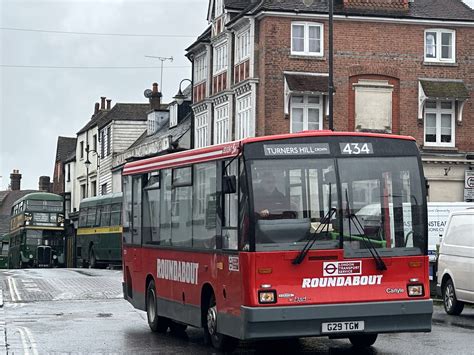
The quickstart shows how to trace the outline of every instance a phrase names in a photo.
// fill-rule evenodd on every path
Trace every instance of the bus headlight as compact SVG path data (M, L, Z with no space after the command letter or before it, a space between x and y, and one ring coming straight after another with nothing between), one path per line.
M424 294L423 285L408 285L407 290L408 290L408 294L410 297L423 296Z
M273 290L269 291L259 291L259 303L276 303L276 292Z
M31 253L29 256L30 259L33 259L33 255Z
M56 260L58 258L57 255L53 255L53 259Z

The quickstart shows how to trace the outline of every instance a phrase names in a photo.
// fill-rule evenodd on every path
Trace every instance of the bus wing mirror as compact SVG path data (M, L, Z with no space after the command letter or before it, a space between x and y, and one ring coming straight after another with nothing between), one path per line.
M234 175L230 176L223 176L222 186L222 190L224 194L228 194L235 193L237 184L236 183L236 176Z

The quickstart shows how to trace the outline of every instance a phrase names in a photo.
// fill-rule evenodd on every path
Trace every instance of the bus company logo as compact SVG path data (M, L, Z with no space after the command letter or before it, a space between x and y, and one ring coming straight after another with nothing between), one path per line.
M157 277L161 279L185 283L197 285L198 283L198 273L199 265L198 263L163 259L157 259Z
M331 276L354 275L361 275L362 271L361 261L346 261L342 262L323 262L323 276L329 277Z

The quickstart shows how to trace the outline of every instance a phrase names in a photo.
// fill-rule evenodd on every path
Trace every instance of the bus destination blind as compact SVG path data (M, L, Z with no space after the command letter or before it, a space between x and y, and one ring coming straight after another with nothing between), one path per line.
M298 144L279 144L263 145L264 151L265 156L288 156L311 155L321 155L330 153L329 144L327 143L312 143L304 144L300 143Z

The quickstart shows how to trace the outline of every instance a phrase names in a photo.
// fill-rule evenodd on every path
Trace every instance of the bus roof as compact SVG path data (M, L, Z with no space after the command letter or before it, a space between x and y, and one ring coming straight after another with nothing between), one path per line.
M35 193L30 193L15 201L13 204L14 205L22 201L32 200L51 201L63 201L63 197L59 195L51 193L45 192L33 192Z
M231 158L239 155L244 145L256 142L280 140L293 138L312 137L348 136L355 137L366 137L405 140L415 141L414 137L397 135L362 132L337 132L326 130L313 130L294 133L247 138L241 140L200 148L139 160L127 163L124 168L123 175L128 175L172 167L176 167L226 158Z
M91 207L110 204L123 202L122 201L122 194L123 193L119 192L118 193L114 193L105 195L97 196L84 199L80 202L80 208L87 207Z

